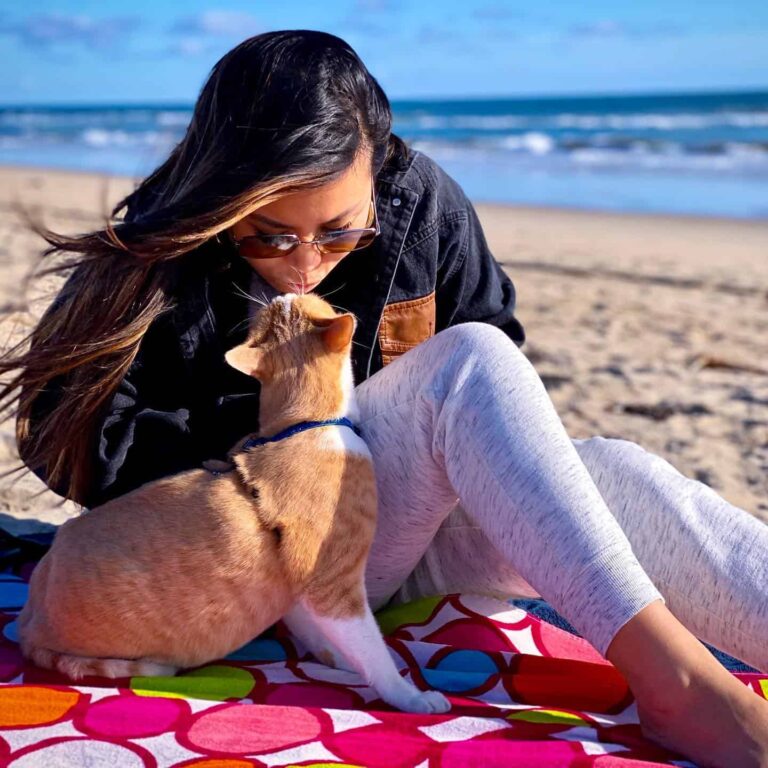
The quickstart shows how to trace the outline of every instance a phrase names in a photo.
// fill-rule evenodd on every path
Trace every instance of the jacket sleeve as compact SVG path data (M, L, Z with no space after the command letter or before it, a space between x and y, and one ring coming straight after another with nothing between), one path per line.
M163 348L140 350L145 353L136 359L112 397L97 431L93 483L88 506L96 506L136 488L145 483L199 465L201 460L190 422L191 407L179 395L187 390L183 383L183 372L177 371L169 359L171 350L165 349L166 360L162 363Z
M166 330L157 321L145 334L135 359L109 401L102 418L96 429L91 488L87 498L77 500L90 509L152 480L199 465L199 453L190 428L190 409L180 394L187 391L180 359L175 362L178 346L171 343ZM53 406L66 382L59 378L52 387L34 401L30 421L31 431L44 418ZM30 467L47 486L46 470ZM62 496L64 488L48 486Z
M436 290L437 302L437 330L461 323L473 321L488 323L498 327L512 339L519 348L525 342L525 333L522 324L515 316L516 292L514 284L495 259L489 248L477 214L470 200L460 191L467 217L461 217L456 221L463 222L463 226L448 226L446 240L442 247L443 251Z

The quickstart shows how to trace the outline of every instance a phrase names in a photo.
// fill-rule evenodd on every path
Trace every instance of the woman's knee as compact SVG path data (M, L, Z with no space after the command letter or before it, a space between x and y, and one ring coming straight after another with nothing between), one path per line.
M632 457L648 452L637 443L621 438L608 438L597 435L587 438L575 438L571 440L582 458L593 459Z
M649 482L658 470L680 474L676 468L660 456L649 451L638 443L623 438L608 438L601 436L594 436L584 439L571 439L581 460L590 472L594 481L600 486L600 480L613 483L621 481L624 486L634 481Z
M442 365L429 366L434 375L430 389L436 388L447 393L470 380L477 383L490 377L493 370L503 361L502 367L507 371L516 367L530 364L511 339L497 327L482 322L466 322L444 329L426 342L435 345L431 348L437 353Z
M509 337L496 326L479 322L468 322L452 326L440 332L425 343L434 343L433 349L440 360L429 366L429 374L423 383L432 394L438 397L447 397L464 390L468 384L482 397L485 389L493 390L504 389L503 382L514 381L516 385L544 391L544 386L529 360Z
M530 362L513 341L500 329L487 323L467 322L444 329L399 357L355 389L363 421L383 410L413 400L426 400L440 402L470 387L480 397L498 386L500 377L510 378L519 383L538 379L536 386L543 387Z
M498 327L480 322L468 322L452 326L439 332L432 340L441 345L446 354L456 363L467 363L477 372L494 365L499 359L503 359L505 365L518 364L522 366L531 367L530 363L512 340Z
M505 346L510 345L517 348L513 341L498 327L485 323L473 321L455 325L445 329L436 334L435 338L441 338L454 347L458 347L464 350L478 350L482 352L498 349L500 345Z

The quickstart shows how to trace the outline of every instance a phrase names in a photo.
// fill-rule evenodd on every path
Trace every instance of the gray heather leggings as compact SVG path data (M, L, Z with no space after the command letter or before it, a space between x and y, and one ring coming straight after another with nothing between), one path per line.
M700 482L684 476L665 460L630 441L602 438L570 439L539 377L525 355L499 329L486 324L468 323L448 328L404 354L356 388L362 433L373 455L379 496L379 518L365 578L373 609L426 595L462 591L510 597L543 597L604 655L615 633L642 608L658 598L699 638L763 671L768 671L768 527Z

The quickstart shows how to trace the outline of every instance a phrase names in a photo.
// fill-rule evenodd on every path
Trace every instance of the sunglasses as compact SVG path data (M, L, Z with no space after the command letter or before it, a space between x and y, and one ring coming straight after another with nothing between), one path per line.
M301 244L316 246L321 254L333 254L344 253L364 248L369 245L381 231L376 206L375 187L372 187L371 209L369 211L368 224L365 228L355 229L332 230L318 238L310 241L303 241L295 234L259 234L247 236L239 239L231 238L240 256L249 259L269 259L285 257Z

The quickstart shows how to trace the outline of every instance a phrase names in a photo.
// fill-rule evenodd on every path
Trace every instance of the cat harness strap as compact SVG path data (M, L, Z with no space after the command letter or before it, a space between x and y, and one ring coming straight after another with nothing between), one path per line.
M241 446L242 450L247 451L254 447L283 440L301 432L314 428L330 426L345 426L353 430L358 436L362 436L359 428L349 419L345 417L335 419L316 421L305 421L291 426L272 436L255 438L250 438ZM235 468L231 463L215 460L209 460L203 463L205 469L215 475L220 475L231 471Z

